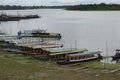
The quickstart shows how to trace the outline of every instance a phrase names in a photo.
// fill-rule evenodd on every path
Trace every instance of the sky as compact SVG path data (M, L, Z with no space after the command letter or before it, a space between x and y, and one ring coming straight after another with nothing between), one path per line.
M22 5L26 6L24 5L29 6L37 5L38 6L43 5L50 6L63 5L71 5L84 4L88 4L101 3L107 3L107 4L111 3L120 4L120 0L0 0L0 5Z

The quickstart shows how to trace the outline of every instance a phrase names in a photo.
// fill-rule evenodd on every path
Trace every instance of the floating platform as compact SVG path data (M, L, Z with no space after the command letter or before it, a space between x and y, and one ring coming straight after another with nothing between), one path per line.
M18 21L22 19L29 19L36 18L40 18L40 16L36 15L22 15L24 16L20 15L11 15L1 14L0 17L0 21Z

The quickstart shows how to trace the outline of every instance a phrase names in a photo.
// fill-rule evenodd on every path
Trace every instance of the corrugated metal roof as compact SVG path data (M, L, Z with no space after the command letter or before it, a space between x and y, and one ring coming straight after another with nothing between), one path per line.
M42 48L50 48L61 47L63 45L61 44L32 44L28 43L25 43L17 45L20 46L27 47L35 49Z
M77 49L75 50L70 50L61 52L55 53L51 53L50 56L53 56L63 54L68 54L75 53L79 52L88 51L87 49Z
M42 44L40 45L34 45L31 47L35 49L38 48L52 48L61 47L63 45L61 44Z
M100 51L95 51L93 52L86 52L73 54L71 54L67 55L70 57L79 56L92 54L98 54L102 52Z
M50 48L45 50L48 51L52 53L63 52L67 51L76 50L75 48Z

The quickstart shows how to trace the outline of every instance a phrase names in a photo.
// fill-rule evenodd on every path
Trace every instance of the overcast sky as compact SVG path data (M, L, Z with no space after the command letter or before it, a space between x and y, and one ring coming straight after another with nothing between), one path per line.
M46 5L50 6L55 5L67 5L80 4L85 4L98 3L113 3L120 4L120 0L0 0L0 6L1 4L8 5L28 5L28 6L32 5L30 6L35 5Z

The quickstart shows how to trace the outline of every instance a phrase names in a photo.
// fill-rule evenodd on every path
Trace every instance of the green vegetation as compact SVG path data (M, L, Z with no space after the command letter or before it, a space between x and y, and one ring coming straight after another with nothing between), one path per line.
M0 9L3 10L10 10L23 9L36 9L41 7L43 6L22 6L12 5L14 6L6 5L0 5Z
M100 68L97 66L101 66L101 63L97 62L89 62L81 63L78 65L58 65L53 63L42 61L37 60L32 58L29 56L25 56L21 54L18 54L9 52L5 52L1 50L0 51L0 80L119 80L120 78L120 72L114 73L109 73L109 70L107 69ZM118 66L114 68L111 69L119 69L120 67ZM88 68L83 68L85 67L90 67ZM108 72L105 72L106 69Z
M120 10L120 4L108 4L102 3L100 4L84 4L69 6L27 6L13 5L14 6L6 5L0 5L0 10L10 10L23 9L38 9L51 8L53 9L64 8L67 10Z
M96 61L92 62L94 61L90 61L88 62L84 62L78 66L90 67L91 68L104 69L112 70L116 69L120 69L120 64L114 64L104 63Z
M66 6L24 6L12 5L14 6L6 5L0 5L0 10L10 10L23 9L41 9L42 7L42 9L46 8L50 8L54 9L59 8L64 8Z
M67 10L120 10L120 5L118 4L108 4L103 3L99 4L92 4L80 5L70 6L65 9Z
M0 5L0 10L10 10L23 9L39 9L43 8L41 9L48 8L56 9L59 8L65 8L67 10L120 10L120 4L108 4L102 3L100 4L83 4L79 5L67 6L26 6L12 5L14 6L6 5Z

